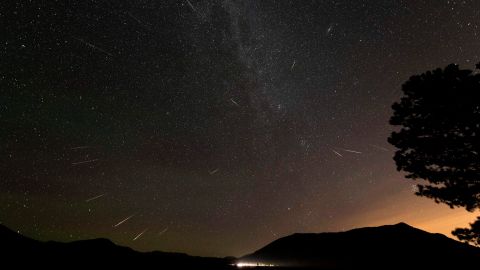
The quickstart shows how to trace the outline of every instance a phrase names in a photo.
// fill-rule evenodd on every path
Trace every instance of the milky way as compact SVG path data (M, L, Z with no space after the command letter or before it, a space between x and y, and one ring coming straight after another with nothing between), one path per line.
M401 97L401 84L414 74L453 63L472 69L479 60L480 36L480 2L476 1L158 1L93 1L37 1L0 4L3 32L0 38L0 122L2 126L0 133L0 222L35 239L65 241L101 237L141 250L181 251L197 255L243 255L281 236L296 232L338 231L354 227L401 221L444 233L471 220L459 212L455 212L413 195L412 182L396 172L392 157L394 149L385 141L392 129L388 124L392 103Z

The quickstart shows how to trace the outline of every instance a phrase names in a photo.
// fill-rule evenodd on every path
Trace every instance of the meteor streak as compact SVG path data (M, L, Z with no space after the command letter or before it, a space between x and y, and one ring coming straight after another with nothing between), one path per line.
M343 155L342 155L338 152L332 149L333 152L340 157L343 157Z
M148 229L149 228L146 229L133 238L133 242L134 241L141 237Z
M218 172L219 170L219 168L217 168L208 172L210 173L208 174L212 175Z
M73 37L73 38L87 46L93 49L101 52L108 55L108 56L113 57L113 55L107 51L95 45L84 40L79 38Z
M235 105L239 107L241 106L234 100L232 99L234 98L230 98L230 101Z
M113 227L117 227L127 221L134 216L136 216L134 215L136 214L132 215L126 218L113 226Z
M91 159L93 160L89 160L77 162L72 163L72 165L77 165L87 163L95 162L99 160L100 159Z
M343 149L344 151L352 153L361 154L363 153L358 151L347 149Z
M107 194L106 193L99 195L88 199L84 202L89 202L95 200L104 196L105 195Z

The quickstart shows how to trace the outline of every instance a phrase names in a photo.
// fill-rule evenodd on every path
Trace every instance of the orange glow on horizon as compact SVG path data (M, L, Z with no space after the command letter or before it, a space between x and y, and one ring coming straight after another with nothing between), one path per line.
M441 203L439 204L428 198L421 197L414 195L408 188L393 195L386 196L381 200L371 204L360 214L355 215L347 222L352 228L359 227L378 226L388 224L395 224L400 222L404 222L414 227L433 233L440 233L455 239L451 232L456 228L467 227L476 220L476 217L480 215L479 211L469 212L462 208L457 208L451 209L448 205Z

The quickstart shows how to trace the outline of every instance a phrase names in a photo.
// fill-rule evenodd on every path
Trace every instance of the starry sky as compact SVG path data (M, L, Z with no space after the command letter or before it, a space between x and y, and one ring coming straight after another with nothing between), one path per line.
M386 142L392 128L388 123L392 103L401 97L401 85L412 75L452 63L472 70L480 58L480 1L340 1L285 1L183 0L174 1L140 0L92 0L88 1L1 1L0 6L2 32L0 38L0 223L35 239L66 241L102 237L138 250L162 250L209 256L244 255L280 237L296 232L340 231L358 227L405 222L426 230L448 234L451 230L474 220L474 215L461 209L454 210L414 195L414 183L396 171L392 157L395 149Z

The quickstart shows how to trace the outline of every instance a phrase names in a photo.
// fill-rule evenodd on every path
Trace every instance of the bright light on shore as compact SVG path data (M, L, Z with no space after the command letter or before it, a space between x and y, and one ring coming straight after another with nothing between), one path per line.
M239 268L246 267L272 267L276 265L272 264L269 264L257 262L256 263L252 262L241 262L234 264L234 265Z

